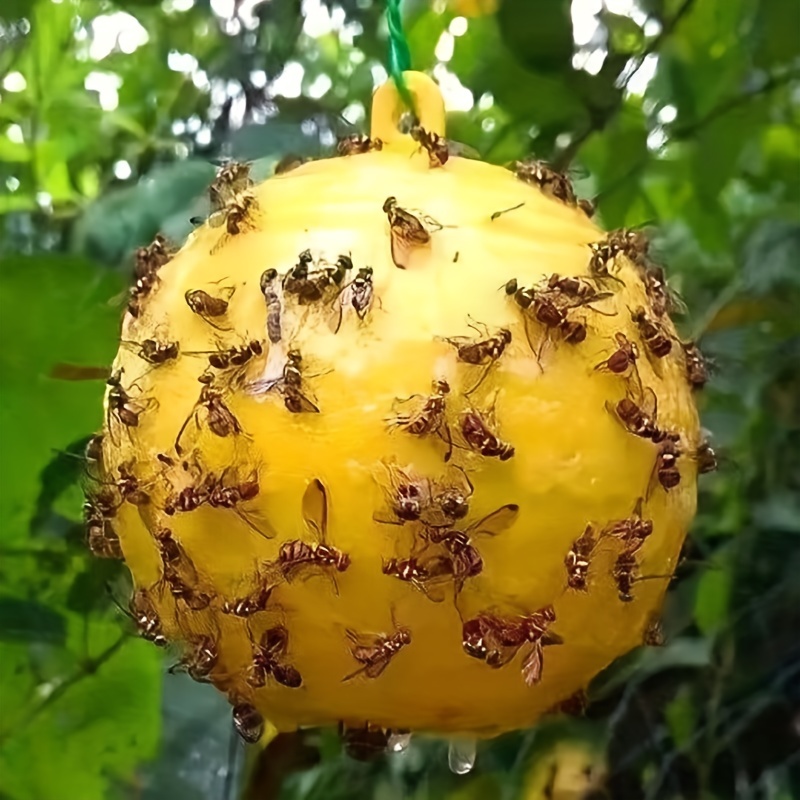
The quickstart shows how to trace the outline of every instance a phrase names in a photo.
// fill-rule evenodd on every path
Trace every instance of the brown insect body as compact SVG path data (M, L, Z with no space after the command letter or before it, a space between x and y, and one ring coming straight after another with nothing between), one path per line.
M450 153L447 140L435 133L428 131L419 125L415 125L410 128L409 134L413 140L419 143L421 147L425 149L428 155L429 161L430 168L442 167L448 161Z
M187 642L188 648L178 663L169 669L169 673L185 672L194 680L198 682L208 682L219 661L219 653L215 637L205 634L188 637Z
M412 435L422 437L430 435L438 436L447 446L447 450L444 460L449 462L452 452L452 435L446 417L446 397L450 392L450 387L447 381L441 379L432 381L432 394L427 396L417 395L397 402L404 403L414 400L418 402L418 407L414 412L403 414L398 414L389 421L391 426L396 427Z
M138 589L133 594L129 603L128 612L136 627L140 636L158 646L163 648L168 643L163 633L159 616L146 590Z
M478 333L477 337L460 336L456 337L445 337L444 341L456 348L458 360L471 365L485 366L477 382L468 390L463 393L467 395L473 393L480 385L488 373L489 368L501 357L512 338L511 332L506 328L500 328L493 335L485 325L482 329L470 323L471 327Z
M115 419L126 428L138 427L141 415L148 409L153 407L157 402L153 399L144 400L140 398L134 399L123 387L121 382L122 368L107 378L106 383L110 387L107 396L107 422L109 430L111 429L111 420Z
M363 674L372 680L380 676L396 655L413 640L409 629L398 625L394 621L394 632L390 634L359 634L349 628L346 632L350 645L351 656L361 665L358 669L343 678L343 683Z
M299 573L310 577L315 572L308 572L307 567L321 568L331 579L337 595L339 591L332 571L343 572L350 567L350 556L327 542L328 512L329 505L327 491L323 483L318 479L313 479L305 491L302 504L303 518L307 527L313 534L315 541L311 544L299 539L282 543L279 553L277 565L284 579L291 582Z
M363 267L358 269L356 277L342 289L337 301L337 312L332 326L334 333L337 333L341 325L345 306L351 306L360 320L364 320L371 308L374 300L373 267Z
M587 525L582 535L574 541L564 561L568 576L567 581L569 588L581 591L585 591L587 587L588 571L590 564L591 557L597 544L597 539L592 525Z
M266 326L268 338L272 344L278 344L282 338L282 327L281 322L282 304L277 287L278 273L273 267L263 272L260 281L260 287L265 301L267 312L267 321Z
M620 331L614 334L617 345L617 349L606 359L595 366L595 370L605 369L615 374L621 375L636 369L636 362L639 357L639 350L636 344L632 342Z
M155 287L158 281L158 272L160 268L170 261L173 256L173 252L166 239L159 233L148 247L141 247L136 250L134 258L134 284L129 291L129 297L127 309L131 316L138 318L144 308L145 301Z
M243 430L240 423L226 404L223 391L214 385L215 376L207 371L201 375L198 379L202 386L198 400L179 431L175 443L175 450L180 455L183 451L180 442L183 435L191 420L194 418L199 427L199 411L205 408L207 428L215 435L221 438L242 434Z
M701 351L695 342L685 342L680 344L684 352L685 358L685 367L687 379L693 389L702 389L708 381L709 377L708 367Z
M614 406L607 405L626 430L636 436L650 440L657 444L663 440L667 433L658 426L657 419L657 397L651 388L647 387L641 390L641 398L636 402L629 397L625 397Z
M708 441L704 440L698 447L694 454L694 458L697 464L699 474L706 474L718 470L718 462L716 454L714 450Z
M222 613L242 618L248 618L256 614L267 610L268 603L274 590L278 587L282 579L279 573L271 563L267 562L256 569L254 579L254 587L250 593L238 598L224 601L221 607Z
M212 210L220 211L234 201L236 196L251 189L253 185L253 181L250 175L251 171L251 164L247 162L241 162L230 160L222 165L209 188L209 194Z
M635 579L635 573L638 568L638 564L634 553L625 549L616 559L612 572L612 578L617 586L619 599L624 602L631 602L633 599L632 590Z
M367 722L363 726L355 727L340 723L339 734L346 753L349 757L359 761L366 762L373 761L387 752L392 736L400 732Z
M364 154L368 152L382 150L383 144L382 140L378 138L373 139L364 134L354 134L339 139L337 146L337 155L342 156Z
M122 342L135 349L137 356L146 362L155 366L163 364L177 359L180 352L179 342L163 342L153 339L146 339L140 342Z
M652 520L642 518L643 499L641 497L637 502L633 514L627 518L611 522L602 529L601 536L610 536L622 542L626 551L633 554L637 552L652 533L654 528Z
M478 411L473 409L462 413L460 421L460 432L469 449L476 451L485 457L497 458L501 461L505 461L513 457L515 453L515 449L513 445L500 439L494 429L493 419L488 419ZM492 412L489 417L494 417Z
M229 238L257 229L253 217L258 213L259 204L255 196L248 191L237 193L226 201L225 205L210 216L208 222L211 227L219 227L224 225L225 231L210 252L213 256L218 251L228 242Z
M251 640L253 651L252 662L248 669L246 679L248 684L254 688L260 688L265 685L268 677L272 677L276 682L288 688L298 688L302 686L302 677L296 668L289 664L285 660L288 647L288 630L282 625L276 625L266 629L257 644Z
M543 667L543 645L561 644L561 638L548 629L557 617L552 606L546 606L532 613L511 618L500 617L489 612L464 622L462 628L462 647L469 656L485 661L493 669L501 668L510 662L525 645L527 651L522 664L522 676L526 685L531 686L540 681Z
M433 602L441 602L445 599L447 586L452 576L453 568L452 561L448 556L440 555L436 555L428 557L413 556L407 559L392 558L384 562L382 570L384 574L410 584L424 594Z
M263 737L265 723L264 719L260 712L250 703L241 701L234 702L232 712L232 716L235 729L240 737L248 744L256 744Z
M631 320L636 324L643 342L649 353L658 358L663 358L672 351L673 339L662 325L650 317L643 307L639 307L631 313Z
M571 180L565 175L549 167L545 162L536 160L517 161L513 166L516 176L524 182L540 188L544 194L572 206L577 206L577 198Z
M113 526L113 519L119 504L106 489L94 496L88 496L83 508L84 519L86 530L86 542L92 554L98 558L123 560L124 556L118 536Z
M315 403L306 396L304 389L304 379L302 371L302 356L299 350L293 348L288 352L286 361L280 378L263 381L258 381L250 385L251 394L263 394L274 390L279 392L283 398L285 408L292 413L319 413L319 409Z
M185 294L185 299L190 309L207 323L218 330L227 331L231 328L220 326L215 320L223 317L227 314L230 299L235 291L235 287L227 287L223 289L224 296L214 296L201 289L188 290Z
M654 469L654 474L662 487L667 491L679 485L681 477L677 464L678 460L682 453L680 445L680 434L673 432L667 432L658 447Z
M399 206L395 197L388 197L383 205L383 210L387 215L390 227L391 249L392 260L397 268L406 269L410 251L416 248L426 246L430 241L431 235L428 229L418 217L405 209ZM439 230L442 226L430 219L426 219L429 225Z

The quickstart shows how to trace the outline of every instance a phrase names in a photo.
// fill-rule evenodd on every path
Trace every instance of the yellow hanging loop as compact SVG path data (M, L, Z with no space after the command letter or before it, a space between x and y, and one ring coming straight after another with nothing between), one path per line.
M411 150L418 149L417 143L399 129L400 120L407 109L393 80L389 80L377 89L373 97L370 137L381 139L385 145ZM403 73L406 84L413 98L420 125L428 131L441 136L445 135L445 111L443 98L437 84L428 76L420 72L408 71Z

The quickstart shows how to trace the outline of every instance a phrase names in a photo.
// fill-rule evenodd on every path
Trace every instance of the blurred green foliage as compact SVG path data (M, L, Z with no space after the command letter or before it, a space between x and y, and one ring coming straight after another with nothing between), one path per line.
M595 196L605 227L653 225L655 250L692 312L679 323L684 334L698 339L716 367L700 403L724 469L702 480L698 518L665 614L669 646L632 653L597 680L586 720L550 722L481 746L476 770L466 779L448 774L444 743L423 740L387 761L365 766L343 760L332 731L279 736L252 766L247 798L634 798L788 798L800 796L800 334L800 7L796 0L499 1L496 14L459 18L482 4L464 0L406 1L402 8L415 69L431 70L447 90L449 134L499 165L531 153L574 171L581 192ZM4 0L0 12L0 431L3 443L0 517L0 799L232 798L231 762L225 701L166 672L161 652L127 635L105 589L116 573L84 554L80 524L80 443L99 423L102 384L66 384L47 377L54 363L108 364L113 352L130 251L161 230L180 240L204 205L203 191L220 156L258 159L265 175L283 154L329 155L336 137L361 125L374 87L385 75L386 25L378 0L161 0ZM568 782L572 767L585 777L578 789Z

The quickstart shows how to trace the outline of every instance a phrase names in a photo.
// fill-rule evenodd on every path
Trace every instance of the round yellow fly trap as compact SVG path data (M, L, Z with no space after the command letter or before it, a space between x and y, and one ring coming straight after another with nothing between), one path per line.
M212 214L176 254L160 239L137 253L137 275L107 393L105 426L90 448L91 470L98 481L86 502L90 546L101 557L125 558L135 584L128 611L140 634L154 643L178 648L180 669L228 694L238 732L248 741L258 741L267 721L280 730L338 723L349 752L359 757L402 747L410 731L483 738L531 724L549 710L578 707L586 683L620 654L658 638L657 614L695 509L697 473L714 467L713 451L702 440L692 391L704 382L703 360L694 345L679 341L668 314L675 303L639 232L599 230L566 178L539 162L520 162L510 170L452 155L444 134L444 108L436 85L420 73L405 73L419 118L408 134L399 130L403 104L391 81L374 96L371 136L348 137L336 157L294 166L255 186L246 164L226 163L210 190Z

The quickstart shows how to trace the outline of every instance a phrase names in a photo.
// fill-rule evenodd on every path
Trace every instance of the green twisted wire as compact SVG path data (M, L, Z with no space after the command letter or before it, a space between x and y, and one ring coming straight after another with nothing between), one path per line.
M414 113L414 106L413 99L404 78L403 73L411 69L411 60L410 51L402 27L402 19L400 9L400 0L387 0L387 18L389 34L389 51L388 58L390 75L394 81L400 95L407 107Z

